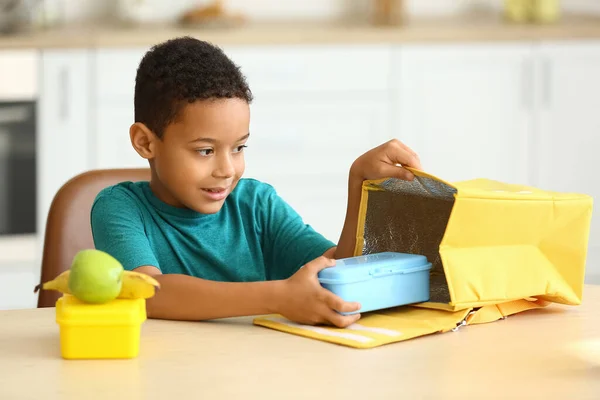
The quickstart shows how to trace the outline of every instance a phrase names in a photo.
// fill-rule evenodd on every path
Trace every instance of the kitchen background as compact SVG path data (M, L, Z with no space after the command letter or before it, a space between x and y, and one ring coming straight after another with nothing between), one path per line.
M37 299L32 290L39 278L46 215L54 194L68 179L84 171L99 168L146 167L127 141L133 113L133 79L140 58L152 44L186 33L219 44L242 67L257 98L252 106L252 137L247 155L247 175L268 181L305 217L306 221L336 242L343 222L346 203L346 176L350 163L364 151L396 136L419 152L426 170L450 181L483 178L536 186L544 189L600 195L600 181L594 172L600 133L600 1L594 0L307 0L303 1L247 0L214 1L160 0L0 0L0 309L35 307ZM600 284L600 218L593 214L586 281Z
M229 0L222 2L227 8L242 13L252 20L283 19L301 19L324 20L355 15L357 11L362 11L374 8L376 1L366 0L314 0L292 1L270 0ZM195 6L211 4L213 1L175 0L168 1L162 0L47 0L50 10L63 10L62 15L65 21L80 21L112 18L117 10L132 10L136 9L141 10L139 16L143 12L149 21L172 21L182 13ZM501 0L394 0L389 3L395 3L403 7L407 14L414 17L429 16L455 15L474 10L495 12L502 11L505 1ZM560 5L563 12L593 12L600 13L600 2L593 0L561 0ZM514 3L525 3L529 0L513 0ZM543 0L539 3L558 3L555 1Z

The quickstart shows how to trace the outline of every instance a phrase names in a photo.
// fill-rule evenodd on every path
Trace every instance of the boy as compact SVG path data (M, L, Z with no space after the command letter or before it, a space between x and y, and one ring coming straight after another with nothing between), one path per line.
M344 301L320 286L317 277L319 271L334 264L333 259L353 256L362 180L390 177L413 179L412 173L398 165L421 168L417 154L395 139L362 155L351 166L346 220L337 246L313 230L268 184L242 177L245 168L243 152L249 137L249 123L252 94L237 66L218 48L189 37L170 40L154 47L142 59L137 72L135 90L135 122L130 129L130 140L138 154L149 161L152 179L148 182L124 182L102 190L94 202L91 214L91 224L95 247L114 256L128 269L152 275L161 283L161 290L147 302L149 318L188 320L202 320L238 316L278 313L295 322L309 324L330 324L343 328L356 321L361 315L344 316L339 313L359 310L361 305Z

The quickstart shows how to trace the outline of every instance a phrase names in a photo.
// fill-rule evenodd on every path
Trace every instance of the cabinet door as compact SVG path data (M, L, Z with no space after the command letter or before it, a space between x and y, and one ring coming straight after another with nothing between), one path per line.
M600 42L590 42L583 44L576 43L549 45L541 47L538 68L540 88L539 93L539 130L536 136L537 184L544 189L566 192L586 193L595 199L600 198L600 180L597 174L598 149L600 149L600 74ZM593 212L590 236L587 269L587 280L600 280L600 216L598 212Z
M93 167L90 145L89 84L90 58L86 50L48 50L42 52L41 73L41 94L39 99L38 128L38 161L37 165L38 183L38 234L43 237L47 215L52 199L61 186L72 177Z
M258 101L252 108L251 135L246 152L246 175L272 184L281 196L302 216L305 221L335 243L339 238L346 213L348 172L352 163L358 156L389 138L388 104L382 101L357 101L331 100L320 102L271 100Z
M530 168L528 158L533 117L532 102L533 65L530 47L526 45L427 45L402 47L396 54L394 59L396 75L395 82L399 105L395 115L400 137L419 153L425 170L449 181L457 181L478 178L494 179L509 183L530 183Z
M94 81L95 121L95 136L93 144L95 157L95 168L127 168L148 167L148 162L139 156L132 147L129 136L129 129L134 120L134 96L136 72L140 61L147 50L144 46L119 49L98 49L94 51L94 64L96 72L96 77Z
M13 265L0 267L0 310L25 309L36 308L38 294L33 293L33 289L39 282L39 271L35 270L30 263L14 263Z
M97 118L95 143L96 161L96 168L148 168L148 161L144 159L136 152L131 144L129 133L129 129L134 121L134 113L133 104L115 100L110 104L104 103L98 106L96 112Z

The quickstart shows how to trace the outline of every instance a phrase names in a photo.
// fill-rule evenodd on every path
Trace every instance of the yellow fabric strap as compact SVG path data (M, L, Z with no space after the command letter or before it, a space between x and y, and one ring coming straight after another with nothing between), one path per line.
M411 307L406 307L380 312L367 314L356 323L345 329L321 326L312 326L297 324L277 315L262 316L254 319L254 324L288 333L355 348L372 348L391 343L398 342L438 332L446 332L453 329L465 319L470 310L463 310L456 312L423 309Z
M550 304L545 301L533 299L524 299L495 305L490 305L482 307L469 315L466 321L468 325L480 324L493 322L508 316L525 311L545 307Z
M525 299L516 301L483 307L477 310L467 309L454 312L416 307L402 307L366 314L356 323L345 329L322 326L313 326L298 324L288 320L279 315L270 315L258 317L253 320L255 325L305 337L355 348L366 349L403 341L435 333L447 332L461 325L471 325L492 322L516 313L545 306L549 303L533 299L529 300Z

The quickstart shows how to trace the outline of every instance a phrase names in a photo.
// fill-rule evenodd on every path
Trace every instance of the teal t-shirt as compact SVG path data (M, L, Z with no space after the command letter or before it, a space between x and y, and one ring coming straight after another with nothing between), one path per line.
M217 214L202 214L189 209L177 208L164 203L153 194L148 182L125 182L106 188L99 193L93 204L91 214L91 225L95 247L110 254L122 263L125 269L132 270L141 266L156 266L162 273L184 274L214 281L243 282L285 279L294 274L301 266L318 257L335 245L318 233L299 216L276 192L271 185L252 179L241 179Z

